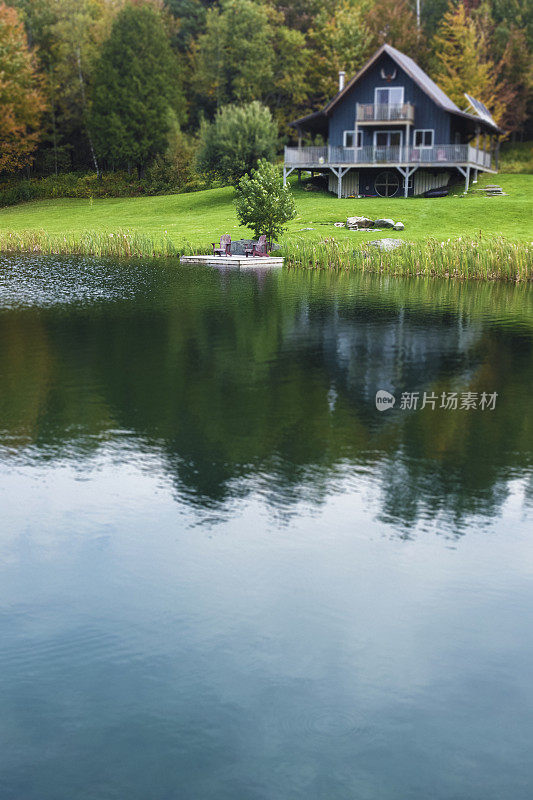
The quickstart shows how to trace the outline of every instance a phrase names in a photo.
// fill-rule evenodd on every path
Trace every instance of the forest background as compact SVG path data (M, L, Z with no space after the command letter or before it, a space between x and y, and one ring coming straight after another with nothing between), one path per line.
M262 156L274 161L293 134L288 122L321 107L337 90L339 69L352 76L385 41L414 58L461 108L466 108L465 91L487 104L510 142L531 140L533 124L533 4L528 0L421 0L419 16L415 0L261 0L10 0L0 3L0 206L39 196L104 196L191 191L232 182Z

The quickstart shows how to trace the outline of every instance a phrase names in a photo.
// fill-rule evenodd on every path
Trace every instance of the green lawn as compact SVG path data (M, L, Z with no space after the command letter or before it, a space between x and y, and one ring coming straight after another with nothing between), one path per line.
M353 232L335 228L332 223L345 220L347 216L390 217L405 223L405 232L392 234L415 242L431 236L441 239L477 236L480 230L487 235L501 235L516 240L533 240L533 174L500 174L483 176L466 198L460 195L431 199L418 198L402 199L351 199L339 200L331 195L300 190L292 182L299 216L288 224L288 236L315 239L330 237L363 241L377 234ZM193 193L167 196L94 200L62 199L32 202L0 210L0 231L43 230L52 235L93 231L131 230L157 238L165 234L178 245L185 243L205 245L227 232L234 239L251 236L250 231L238 225L233 204L233 191L230 187ZM497 183L503 187L509 196L489 198L475 190L485 183Z

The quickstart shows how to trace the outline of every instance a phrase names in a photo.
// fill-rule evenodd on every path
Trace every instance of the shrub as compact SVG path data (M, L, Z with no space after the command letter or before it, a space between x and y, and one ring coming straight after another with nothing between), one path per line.
M500 156L500 172L511 173L533 173L533 142L525 142L523 143L507 143L503 145Z
M54 198L97 198L138 196L145 192L144 186L137 179L125 172L116 172L102 175L98 178L95 173L84 174L68 173L39 178L10 181L0 185L0 207L32 200Z
M164 154L157 156L147 170L144 184L149 194L156 194L178 192L184 189L186 185L197 177L194 168L197 145L193 140L181 131L178 121L175 117L171 120L167 148Z
M212 176L217 176L234 183L257 165L260 159L273 160L277 139L277 126L271 116L269 109L256 101L243 106L228 105L219 109L212 124L203 120L200 129L200 144L197 160L197 166L200 171Z

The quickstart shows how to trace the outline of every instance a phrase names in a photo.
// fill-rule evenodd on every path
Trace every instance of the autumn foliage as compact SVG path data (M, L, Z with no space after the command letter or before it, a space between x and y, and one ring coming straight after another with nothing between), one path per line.
M33 57L29 50L25 32L16 10L0 2L0 172L13 172L30 163L38 141L40 119L45 107L45 102Z

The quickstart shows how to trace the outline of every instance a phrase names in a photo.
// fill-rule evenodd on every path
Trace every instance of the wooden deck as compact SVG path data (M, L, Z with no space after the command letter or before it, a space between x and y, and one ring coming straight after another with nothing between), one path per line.
M285 147L284 167L291 171L296 168L311 169L347 167L371 168L388 166L393 167L438 168L461 167L469 167L489 172L496 172L491 152L478 149L470 145L438 145L431 147L381 147L367 146L359 148L350 148L329 146L297 148Z
M219 267L223 266L256 269L265 268L279 268L283 266L283 257L264 256L258 257L248 257L235 255L227 256L199 255L191 255L180 257L180 263Z

